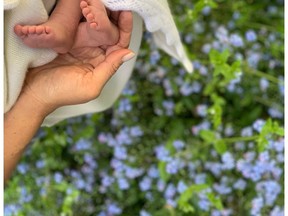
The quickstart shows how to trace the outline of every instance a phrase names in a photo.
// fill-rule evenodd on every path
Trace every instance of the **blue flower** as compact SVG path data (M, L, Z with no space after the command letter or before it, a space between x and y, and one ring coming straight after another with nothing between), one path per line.
M114 178L111 177L107 175L104 175L104 176L101 181L101 182L104 187L108 187L112 185L111 184L114 182Z
M175 103L173 101L169 100L164 100L162 103L163 106L166 112L166 115L169 116L173 115L174 111L173 112L175 105Z
M197 174L195 177L195 184L204 184L206 181L206 177L208 176L204 173L199 173L201 174Z
M166 199L172 199L176 193L176 189L175 186L171 183L169 183L165 191L164 195Z
M130 136L130 132L128 128L124 127L126 128L123 128L116 136L116 140L118 145L131 145L133 142Z
M261 91L266 92L266 91L268 88L270 84L268 80L265 78L261 78L259 82L260 82L260 87Z
M150 189L151 188L152 180L151 178L146 176L147 177L143 177L145 178L139 183L140 190L142 191L146 191Z
M125 173L126 177L130 179L134 179L134 178L138 177L143 174L144 171L142 170L144 169L132 168L128 166L125 166Z
M212 216L222 216L221 212L217 210L212 210L211 215Z
M175 140L173 143L174 148L179 151L180 150L181 150L185 147L185 143L181 140Z
M151 216L151 214L144 210L142 210L141 209L140 214L139 216Z
M194 31L199 34L203 33L204 31L205 30L203 25L199 22L194 22Z
M21 207L20 205L12 204L8 204L10 205L5 205L4 208L4 215L7 216L18 215L18 213L21 208Z
M263 151L265 152L261 152L258 157L259 161L262 162L268 162L270 160L270 156L268 151Z
M129 81L128 82L125 87L123 91L122 90L122 95L129 96L130 95L134 95L135 94L135 90L132 88L134 83L132 85L132 81L131 80Z
M275 6L269 6L268 9L268 13L273 15L278 13L277 7Z
M61 173L57 172L54 174L54 179L56 183L61 183L63 179L63 175Z
M282 190L281 189L281 185L280 187L279 183L273 180L268 180L266 181L265 181L257 183L256 188L257 192L263 194L264 194L265 201L266 205L271 206L273 205L277 198L279 194Z
M82 179L76 179L75 184L75 185L77 189L81 189L85 188L86 184L86 182Z
M184 96L187 96L191 94L192 92L193 94L193 88L190 83L185 82L181 87L180 89L180 93Z
M209 53L212 47L212 45L208 43L207 43L203 45L201 51L206 54L210 54Z
M116 146L114 149L114 156L116 159L123 160L127 159L127 149L124 147L120 146Z
M284 113L279 111L278 109L270 107L268 110L269 115L273 118L277 118L282 119L284 115Z
M205 120L206 121L201 122L200 124L193 126L192 127L192 132L194 135L198 135L201 130L206 130L210 129L211 125L211 124L210 122Z
M215 35L216 37L220 42L225 44L226 43L229 41L228 35L228 31L224 26L220 26L216 31Z
M178 193L181 193L179 194L183 193L187 188L187 186L182 180L178 182L177 189Z
M264 203L263 198L261 197L256 197L258 198L254 198L252 201L252 205L251 212L250 210L251 215L256 216L258 216L261 212L262 207L263 209Z
M87 152L84 156L84 160L86 164L87 163L91 168L96 169L98 165L96 161L91 154L87 154Z
M118 215L122 213L122 209L116 204L114 203L110 203L112 204L108 204L107 209L108 214L111 215Z
M39 169L43 168L45 165L46 164L44 160L38 160L36 163L36 167Z
M230 43L235 47L243 47L244 45L244 43L241 37L237 34L231 34L229 40L230 38Z
M208 162L205 163L205 168L209 170L216 176L220 176L222 171L222 164L218 163Z
M256 120L253 124L253 129L260 133L262 129L266 122L264 120L260 119Z
M246 32L245 35L247 41L252 42L256 41L257 40L257 36L255 32L256 31L250 30Z
M171 199L167 199L166 202L166 204L173 207L174 208L176 208L177 204L175 200Z
M198 116L202 117L206 117L207 113L207 109L208 109L207 105L203 104L201 104L196 107L196 111L198 115Z
M236 11L233 13L233 19L238 20L241 16L240 12Z
M151 166L148 171L148 176L152 178L158 178L159 177L159 173L158 169L154 166Z
M241 179L239 179L234 183L233 187L236 189L240 190L244 190L245 189L247 184L245 180Z
M25 203L29 202L33 199L33 195L30 193L28 193L26 188L22 187L21 186L20 195L20 203Z
M107 214L103 211L102 211L96 216L107 216Z
M73 148L73 150L78 151L86 150L90 149L92 144L89 140L81 138L82 139L78 140Z
M284 151L284 139L280 139L276 141L271 141L270 144L272 147L273 150L274 148L276 152L280 153Z
M210 14L211 10L211 7L209 6L205 6L202 10L202 14L206 16Z
M214 184L213 187L219 194L224 195L230 194L232 191L232 189L226 185L222 184Z
M129 99L125 98L124 98L119 101L118 112L121 114L125 112L127 112L131 111L132 107L132 106Z
M141 128L139 127L141 126L133 126L135 127L131 127L130 130L130 135L133 137L141 137L143 134L143 132Z
M230 152L226 152L221 156L223 164L222 165L222 169L226 170L230 170L234 168L235 166L235 161L231 153Z
M246 127L242 129L241 132L241 136L244 137L251 137L253 135L253 131L252 127Z
M159 51L157 50L155 50L151 52L150 55L150 64L152 65L156 65L158 61L159 61L161 56L160 55Z
M17 166L17 168L18 172L22 174L24 174L29 170L29 166L27 164L21 163Z
M166 164L166 172L170 174L176 174L180 168L181 169L184 165L182 160L181 162L181 160L177 158L178 159L175 159L171 161Z
M120 160L113 158L110 163L111 167L115 169L117 173L118 171L119 173L123 171L124 171L125 167L124 163Z
M257 52L255 52L251 51L247 53L247 61L249 65L250 66L254 68L257 68L258 66L258 64L261 59L261 54Z
M184 40L186 44L187 42L188 44L192 42L193 40L193 35L192 34L188 34L186 35L185 36Z
M161 161L170 161L171 159L169 151L163 146L162 145L160 146L155 147L155 151L157 159Z
M170 81L169 79L164 79L163 81L163 85L165 89L165 94L168 96L172 96L174 92Z
M206 199L201 199L198 201L198 205L200 209L206 211L206 212L209 211L211 205L209 201Z
M270 216L284 216L284 212L283 208L278 207L280 206L275 206L271 212L270 211Z
M130 186L128 181L124 178L120 178L119 180L118 178L118 185L121 190L125 190L129 188L129 186Z
M157 183L157 187L158 191L163 192L165 188L166 185L164 181L160 179L159 179Z

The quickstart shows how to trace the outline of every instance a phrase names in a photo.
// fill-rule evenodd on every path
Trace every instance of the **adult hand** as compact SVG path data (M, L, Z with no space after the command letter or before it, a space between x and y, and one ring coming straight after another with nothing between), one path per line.
M21 97L27 97L34 98L45 113L48 114L57 108L66 105L78 104L87 102L98 97L105 84L113 75L124 61L131 59L134 55L134 53L127 49L129 44L132 30L132 16L131 12L123 11L125 12L111 12L111 19L116 22L119 29L120 35L118 43L116 45L104 47L85 47L72 49L69 53L60 55L53 61L45 65L36 68L30 69L27 74Z

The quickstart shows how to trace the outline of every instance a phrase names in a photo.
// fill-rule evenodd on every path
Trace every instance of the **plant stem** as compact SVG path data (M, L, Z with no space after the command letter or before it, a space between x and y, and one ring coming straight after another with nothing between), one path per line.
M258 136L244 137L239 137L223 138L222 140L227 143L232 143L242 141L253 141L255 140L260 136L256 135Z
M247 62L243 62L243 66L244 72L248 72L247 73L255 75L262 78L263 77L272 82L277 84L279 83L284 84L284 82L273 76L264 72L254 69L250 67L249 67Z

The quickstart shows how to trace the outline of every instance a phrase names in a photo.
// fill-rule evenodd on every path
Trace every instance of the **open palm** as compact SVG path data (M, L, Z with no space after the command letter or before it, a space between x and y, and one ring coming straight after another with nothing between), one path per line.
M36 68L30 69L26 77L25 84L23 88L23 92L32 96L39 101L45 106L50 107L51 111L59 107L66 105L78 104L87 102L98 97L105 84L112 76L123 62L123 61L132 56L131 51L127 49L130 41L132 26L132 13L127 11L125 12L111 12L112 14L113 21L116 22L119 29L120 35L119 41L116 45L104 47L84 47L72 49L69 53L60 55L53 61L45 65Z

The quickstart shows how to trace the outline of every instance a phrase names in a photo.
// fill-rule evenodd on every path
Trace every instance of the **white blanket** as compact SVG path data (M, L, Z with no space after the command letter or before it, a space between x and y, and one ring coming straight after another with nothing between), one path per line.
M56 0L4 0L4 70L4 111L7 112L13 105L19 96L24 80L27 68L39 66L47 63L55 58L58 55L50 49L32 49L23 44L21 40L14 34L13 27L17 24L39 24L45 22L48 18L48 14ZM112 10L131 10L135 12L133 15L133 31L130 45L130 49L137 53L140 47L142 36L142 20L144 20L147 30L153 33L154 40L157 46L181 62L188 72L192 72L193 68L191 62L184 51L177 29L174 22L168 5L167 0L102 0L106 7ZM120 95L132 72L136 58L120 66L120 69L106 85L98 98L88 103L79 105L67 106L58 109L47 117L43 124L49 126L67 118L87 113L100 112L110 107Z

